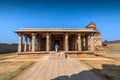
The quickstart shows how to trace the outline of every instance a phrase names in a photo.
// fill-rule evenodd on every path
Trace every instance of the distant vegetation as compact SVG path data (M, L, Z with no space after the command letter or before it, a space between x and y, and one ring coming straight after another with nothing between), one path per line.
M0 43L0 53L8 53L17 52L18 46L18 44L12 44Z

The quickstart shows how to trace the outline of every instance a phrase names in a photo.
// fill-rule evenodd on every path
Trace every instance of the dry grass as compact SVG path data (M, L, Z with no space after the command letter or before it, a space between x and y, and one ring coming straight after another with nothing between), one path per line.
M33 64L35 62L33 61L28 61L30 60L26 61L25 60L21 61L17 58L23 59L24 58L24 54L23 56L20 56L15 53L6 53L4 54L0 54L0 62L1 60L0 65L0 80L10 80L14 77L19 73L25 69L29 66ZM10 59L13 59L13 61L10 61ZM30 59L29 56L28 59Z
M0 80L10 80L14 77L19 73L25 69L29 66L35 62L0 62Z
M32 54L18 55L15 53L6 53L4 54L0 54L0 80L10 80L17 76L16 75L20 76L18 74L22 71L23 71L28 67L34 63L39 60L44 56L47 56L44 54Z
M100 54L96 54L96 56L99 56L112 59L116 60L120 60L120 54L118 54L112 53L114 54L108 53L104 53Z
M0 62L11 62L24 61L38 61L42 58L48 54L30 54L18 55L15 53L10 53L8 54L0 54Z
M39 59L49 54L26 54L24 55L18 55L18 57L16 58L23 59Z
M17 57L16 53L3 53L5 54L0 54L0 60L3 60L15 57Z
M120 78L120 54L98 54L101 56L108 58L113 59L113 61L103 60L98 60L100 61L96 60L98 61L94 60L95 61L91 60L82 60L82 62L83 62L92 68L92 70L90 71L96 72L101 75L105 77L106 77L107 80L119 80Z

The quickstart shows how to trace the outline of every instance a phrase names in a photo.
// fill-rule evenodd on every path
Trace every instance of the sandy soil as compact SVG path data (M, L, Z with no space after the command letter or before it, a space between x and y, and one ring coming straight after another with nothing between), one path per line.
M104 80L119 80L120 78L119 74L120 76L120 60L118 59L120 56L120 54L103 54L106 56L104 57L109 56L110 58L105 58L103 57L97 56L93 58L73 58L75 59L86 66L88 69L89 67L89 70L93 71L93 72Z
M0 60L0 62L12 62L25 61L38 61L44 57L45 56L47 55L44 55L40 54L42 55L38 54L29 54L27 55L16 55L18 56L13 58L2 60Z

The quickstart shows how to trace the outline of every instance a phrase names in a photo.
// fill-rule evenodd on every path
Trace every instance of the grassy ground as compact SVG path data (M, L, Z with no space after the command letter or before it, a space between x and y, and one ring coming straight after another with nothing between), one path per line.
M99 54L100 56L105 57L111 59L113 59L113 61L101 60L97 61L99 60L91 60L93 61L89 60L82 60L82 62L83 62L92 68L91 71L96 72L101 75L105 77L106 79L107 80L119 80L120 78L120 54Z
M0 62L0 80L10 80L14 77L19 73L25 69L29 66L35 62Z
M6 53L4 54L0 54L0 60L3 60L15 57L17 57L16 53Z
M0 61L3 61L1 62L0 63L0 80L10 80L14 77L19 73L34 63L36 62L33 61L19 61L18 59L18 62L17 59L16 57L20 57L17 55L15 54L17 53L8 53L6 54L0 54ZM9 60L10 59L14 59L12 58L16 58L15 60L16 60L16 61L10 61ZM8 60L8 61L7 62L2 60Z

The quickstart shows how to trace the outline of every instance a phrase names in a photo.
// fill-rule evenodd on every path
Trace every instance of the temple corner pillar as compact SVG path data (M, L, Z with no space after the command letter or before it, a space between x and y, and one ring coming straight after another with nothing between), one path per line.
M35 38L36 34L34 33L32 33L32 52L35 52Z
M23 36L25 37L24 49L24 52L28 51L27 50L27 45L28 41L27 40L27 36Z
M65 51L67 52L69 50L68 45L68 33L66 33L65 36Z
M21 54L22 50L22 33L18 33L18 53L16 54Z
M31 50L31 38L29 38L29 43L28 46L29 44L28 49L29 53Z
M46 52L49 52L49 45L50 47L49 42L49 33L46 33Z
M81 34L79 32L78 37L78 51L80 52L82 50L81 47Z
M90 42L91 47L91 51L94 52L94 33L92 33L91 36L91 44Z

